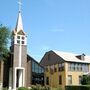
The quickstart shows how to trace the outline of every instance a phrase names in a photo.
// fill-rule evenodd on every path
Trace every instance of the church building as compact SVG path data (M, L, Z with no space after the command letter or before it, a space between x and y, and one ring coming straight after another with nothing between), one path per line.
M27 36L25 32L24 32L22 19L21 12L21 6L19 6L19 9L17 21L15 29L12 31L12 35L11 44L9 57L7 59L4 63L3 68L3 76L2 74L3 78L2 83L3 83L3 87L8 87L9 90L16 90L16 88L21 87L31 87L31 85L39 84L43 85L44 83L44 68L36 61L29 55L27 53ZM21 3L20 1L19 3Z
M84 53L80 55L66 52L62 52L53 50L46 52L42 59L41 59L40 63L39 63L27 53L27 43L28 43L27 39L27 35L24 31L22 18L21 7L21 0L19 0L19 8L17 20L15 28L12 32L11 44L10 48L9 57L4 61L0 59L0 90L1 90L2 87L5 87L9 89L7 90L17 90L17 88L22 87L28 87L28 88L34 85L38 84L43 85L47 87L57 88L58 87L64 90L65 90L67 86L74 85L81 85L82 76L85 75L90 75L90 56L84 54Z

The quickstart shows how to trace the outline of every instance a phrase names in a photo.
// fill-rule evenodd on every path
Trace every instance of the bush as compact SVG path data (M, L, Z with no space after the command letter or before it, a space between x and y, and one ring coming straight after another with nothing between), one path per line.
M63 88L59 87L55 90L63 90L61 89Z
M66 85L65 90L90 90L90 86L88 85L82 85L80 86L67 86Z
M3 88L2 90L9 90L7 88Z
M42 86L38 84L36 85L32 85L32 89L30 90L50 90L48 87Z
M81 85L90 85L90 76L88 75L83 75L81 83L83 84Z
M19 87L18 90L30 90L27 88L23 87Z

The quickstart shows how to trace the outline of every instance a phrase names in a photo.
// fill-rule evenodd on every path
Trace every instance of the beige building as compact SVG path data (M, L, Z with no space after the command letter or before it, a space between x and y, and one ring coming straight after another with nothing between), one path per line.
M40 63L43 67L44 65L45 71L45 85L51 87L60 87L64 89L65 89L65 86L72 85L80 85L81 83L81 81L82 75L87 74L90 72L90 56L88 56L84 54L80 55L66 52L52 51L48 51L50 52L46 52Z

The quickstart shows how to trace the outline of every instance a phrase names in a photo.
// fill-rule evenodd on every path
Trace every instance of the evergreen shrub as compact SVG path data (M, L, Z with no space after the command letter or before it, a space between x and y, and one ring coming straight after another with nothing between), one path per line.
M65 90L90 90L90 85L82 85L78 86L67 86L66 85Z
M19 87L18 90L30 90L28 88L24 87Z

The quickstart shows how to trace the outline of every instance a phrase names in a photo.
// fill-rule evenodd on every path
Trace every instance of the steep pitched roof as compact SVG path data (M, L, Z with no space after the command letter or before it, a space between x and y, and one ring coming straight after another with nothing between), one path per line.
M18 16L16 26L15 30L18 32L18 31L23 30L23 25L22 20L21 13L20 10Z
M41 65L44 66L56 64L62 62L64 62L64 59L56 54L56 53L51 50L51 51L46 52L41 61L40 62Z
M72 62L85 63L90 63L90 56L84 55L84 60L83 60L76 56L82 56L80 55L67 52L63 52L52 50L47 52L46 52L42 59L41 58L40 64L43 66L51 65L60 63L65 62ZM82 55L83 55L83 54L82 53Z
M25 34L21 29L17 34L21 35L25 35Z
M78 56L78 54L75 54L67 52L62 52L53 50L53 52L57 54L57 55L61 57L66 61L75 62L86 63L90 63L90 56L85 55L84 58L86 59L82 60L81 60L75 56Z

